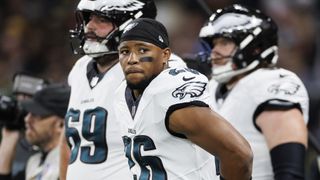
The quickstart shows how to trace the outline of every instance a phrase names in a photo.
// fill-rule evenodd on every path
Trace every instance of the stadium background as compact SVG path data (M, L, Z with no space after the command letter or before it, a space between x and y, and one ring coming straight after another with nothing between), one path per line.
M0 20L1 24L0 31L0 94L10 95L10 91L12 83L12 77L15 72L22 71L31 72L38 76L46 78L53 82L61 82L66 81L67 76L72 66L79 56L73 55L70 48L68 33L69 29L74 27L74 12L78 1L72 0L52 0L48 1L38 0L30 0L26 1L14 0L2 0L0 3ZM301 78L307 87L310 98L310 121L308 125L311 135L316 140L310 146L309 154L306 169L308 170L309 161L316 156L314 144L320 144L320 51L320 34L318 33L320 29L320 0L257 0L253 1L245 0L203 0L211 11L235 3L240 3L259 8L272 17L279 24L280 48L280 53L279 66L293 71ZM200 46L197 40L198 32L208 17L205 8L201 7L198 0L155 0L158 8L158 14L157 19L162 22L167 26L171 40L171 46L174 52L183 57L198 51Z

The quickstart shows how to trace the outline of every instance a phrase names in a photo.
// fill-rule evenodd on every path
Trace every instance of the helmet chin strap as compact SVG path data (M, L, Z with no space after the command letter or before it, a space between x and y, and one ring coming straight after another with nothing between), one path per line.
M246 72L246 68L238 70L234 70L233 64L233 60L232 60L235 54L239 48L236 45L232 51L231 51L230 55L224 56L220 56L222 57L211 59L213 60L228 59L228 61L226 64L217 66L216 67L212 67L212 78L216 80L219 83L226 83L231 80L231 78L244 72Z
M224 83L230 80L231 79L230 74L231 74L233 70L232 66L232 62L230 61L228 62L224 65L212 67L212 78L216 80L216 81L220 83Z
M213 74L212 77L214 79L219 83L226 83L232 79L230 78L234 78L233 77L249 71L253 69L258 66L259 62L259 60L256 60L254 61L246 67L242 69L237 70L233 70L232 64L233 65L232 61L230 61L226 64L225 65L213 68L212 69Z
M213 68L212 69L212 78L216 80L219 83L226 83L230 81L233 77L249 71L257 67L259 64L261 60L258 60L256 59L247 66L244 68L238 70L234 70L232 64L233 66L232 60L230 60L224 65ZM278 56L278 50L277 46L271 46L271 47L262 52L260 56L261 59L265 59L266 57L272 53L276 53L271 61L271 65L272 63L273 65L277 62ZM233 58L233 55L229 56L221 57L222 58Z
M93 58L99 57L105 55L113 54L117 54L119 52L115 51L110 51L108 47L106 45L107 43L118 30L117 26L116 28L115 26L114 28L105 38L100 38L100 40L102 39L102 41L101 42L97 41L90 41L86 40L83 46L83 50L85 54Z
M85 41L83 48L85 54L93 58L99 57L103 55L113 54L117 54L119 52L115 51L110 51L104 43L103 45L103 42L89 41Z

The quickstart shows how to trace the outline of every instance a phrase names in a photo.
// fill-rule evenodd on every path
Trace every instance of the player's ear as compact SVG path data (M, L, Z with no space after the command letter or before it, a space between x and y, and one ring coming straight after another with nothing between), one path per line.
M163 61L163 64L167 64L168 61L171 55L171 49L170 48L166 48L164 49L163 50L163 59L162 57Z

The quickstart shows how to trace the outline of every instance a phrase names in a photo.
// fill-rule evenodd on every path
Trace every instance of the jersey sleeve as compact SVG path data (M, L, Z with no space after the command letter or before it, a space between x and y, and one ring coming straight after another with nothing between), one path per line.
M262 112L267 109L272 110L284 110L294 108L298 108L303 114L306 123L308 120L308 115L309 101L307 92L305 87L301 80L293 73L286 70L280 69L278 70L262 71L255 74L255 79L252 79L251 86L249 86L248 93L251 93L255 102L257 106L254 116L256 117Z
M208 80L205 76L198 72L194 70L187 68L172 68L164 72L162 79L163 79L162 86L165 85L165 88L156 96L159 104L161 104L164 108L168 108L175 105L184 104L193 104L196 102L199 104L205 104L209 105L210 99L209 97Z
M190 106L207 107L211 107L210 102L209 90L208 85L208 81L207 77L196 71L188 68L173 68L163 71L160 76L152 85L153 89L149 92L152 92L157 108L161 113L165 115L165 122L168 132L174 136L182 138L186 138L184 135L173 132L168 128L169 120L170 115L175 111L179 109L185 108Z

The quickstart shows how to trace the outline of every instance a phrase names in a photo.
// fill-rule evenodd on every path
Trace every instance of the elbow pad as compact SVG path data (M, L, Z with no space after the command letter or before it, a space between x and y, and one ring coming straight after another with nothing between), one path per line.
M275 180L304 180L304 163L306 151L306 149L304 145L299 143L284 143L286 144L281 144L273 148L270 152L271 158L274 174Z

